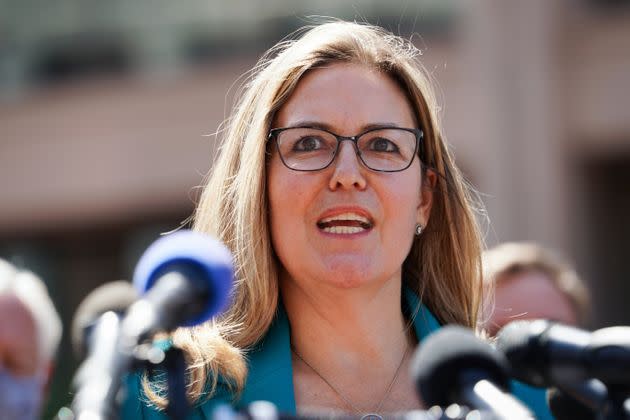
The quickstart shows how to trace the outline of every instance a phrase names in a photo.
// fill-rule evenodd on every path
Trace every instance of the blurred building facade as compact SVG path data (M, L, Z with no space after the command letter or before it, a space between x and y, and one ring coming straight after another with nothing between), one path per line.
M594 327L630 322L625 298L630 291L629 245L630 177L630 1L547 0L458 2L454 1L359 1L352 4L327 0L318 2L279 0L265 2L265 7L247 0L217 1L73 1L3 0L0 7L0 255L39 272L49 283L67 326L79 301L93 288L106 281L130 277L138 255L158 233L174 229L190 215L204 175L210 170L216 147L214 133L228 114L241 76L252 67L263 51L298 27L311 23L313 14L368 21L413 39L423 52L424 64L437 82L445 131L458 161L484 198L491 223L486 236L489 244L509 240L533 240L564 251L576 264L595 293ZM55 399L67 400L66 384L74 363L66 353L60 361L68 365Z

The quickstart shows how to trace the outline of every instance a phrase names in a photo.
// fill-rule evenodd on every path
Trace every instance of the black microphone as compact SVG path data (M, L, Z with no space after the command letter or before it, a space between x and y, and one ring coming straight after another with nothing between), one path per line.
M131 368L139 349L138 345L150 340L153 334L160 331L169 331L180 325L191 326L204 322L219 313L227 306L233 278L232 256L225 246L218 241L206 235L190 231L180 231L159 239L148 248L139 261L134 274L134 284L144 295L131 306L122 321L114 350L108 354L109 373L107 377L95 377L86 387L86 391L92 398L80 399L73 407L78 420L115 418L118 409L116 402L122 376Z
M429 336L419 347L412 362L412 375L421 398L429 405L447 406L454 403L463 404L475 409L489 412L502 419L534 419L533 414L519 401L507 392L509 388L508 366L505 357L489 344L478 339L471 330L457 326L446 326Z
M99 328L102 329L102 315L110 311L119 318L122 317L132 303L137 300L138 294L130 282L121 280L103 284L90 292L79 305L73 318L71 330L71 338L73 351L77 359L82 360L91 352L104 343L95 343ZM116 331L114 335L114 343L118 333Z
M592 387L586 382L578 385L579 387L584 389L577 390L577 398L570 393L555 387L547 389L547 403L554 417L558 420L595 420L600 418L598 413L601 413L606 403L605 386L603 390L604 400L599 402L601 391L598 386ZM591 401L584 401L585 397ZM604 386L600 381L600 386ZM596 407L594 410L593 403Z
M505 354L511 364L513 377L535 386L549 387L581 382L593 378L599 379L608 386L630 387L630 327L611 327L598 330L592 333L577 328L566 326L543 320L515 321L502 328L497 337L497 348Z
M600 381L596 379L593 379L578 383L568 383L552 388L548 389L548 401L551 401L551 396L556 399L555 403L559 410L571 410L573 406L583 407L586 413L591 413L592 417L597 413L601 413L607 410L609 401L608 391L605 385Z

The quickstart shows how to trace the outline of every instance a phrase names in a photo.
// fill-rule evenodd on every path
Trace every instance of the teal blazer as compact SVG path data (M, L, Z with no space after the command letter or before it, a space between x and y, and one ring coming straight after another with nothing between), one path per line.
M263 400L273 403L281 413L296 414L296 408L293 383L292 357L290 343L290 326L284 307L280 303L277 315L267 334L248 354L248 376L240 399L234 403L225 381L219 379L215 395L194 408L187 420L211 420L213 411L218 405L229 404L238 410L247 407L251 402ZM126 420L134 419L163 420L167 418L165 414L148 405L140 386L140 375L136 373L127 378L127 396L122 407L121 419ZM412 319L416 336L420 342L433 332L439 329L440 325L432 313L420 303L416 294L406 287L403 292L403 303L406 308L420 308ZM539 419L549 420L553 419L547 407L544 390L535 388L513 381L513 390L516 396L529 406Z

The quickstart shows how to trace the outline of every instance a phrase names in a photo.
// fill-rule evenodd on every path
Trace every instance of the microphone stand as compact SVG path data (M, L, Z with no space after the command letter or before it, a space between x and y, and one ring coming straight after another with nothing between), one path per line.
M190 407L186 395L186 365L182 349L170 346L166 351L150 343L136 345L131 354L130 371L147 371L149 378L153 378L166 376L167 394L168 404L165 411L168 417L172 419L179 419L186 418L190 411ZM72 404L76 419L81 420L85 419L96 420L112 420L118 418L119 404L125 395L111 395L107 392L103 394L98 392L106 388L119 390L119 386L106 386L103 381L103 376L98 373L91 377L85 374L82 386L78 391ZM122 379L117 375L109 375L110 379L116 381Z
M166 414L173 419L183 419L188 416L190 409L186 395L186 364L182 350L178 348L172 347L166 351L166 356L163 364L166 370L167 376L167 388L168 404L166 408ZM151 365L153 370L157 369L155 365Z
M138 371L146 370L150 379L163 377L166 374L166 381L167 389L166 396L168 401L165 411L167 416L172 419L182 419L187 417L190 411L190 406L187 399L186 392L186 364L183 351L177 347L171 346L165 350L151 343L137 345L133 353L134 357L132 364L132 371L140 372Z

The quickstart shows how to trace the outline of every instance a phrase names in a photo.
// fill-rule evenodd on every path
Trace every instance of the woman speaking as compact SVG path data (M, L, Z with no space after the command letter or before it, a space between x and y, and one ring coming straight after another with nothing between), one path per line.
M474 212L478 206L443 139L437 116L437 106L428 77L418 60L419 51L408 42L377 27L337 21L308 29L298 40L282 42L267 53L253 71L223 134L221 150L195 213L194 229L220 238L235 255L236 281L231 308L218 319L195 328L180 328L171 336L172 344L184 350L189 367L187 393L195 408L192 418L210 418L217 404L228 403L239 409L258 399L272 402L282 413L313 414L321 411L360 416L370 413L379 415L423 408L408 371L413 349L442 324L456 323L476 329L481 297L481 239ZM159 384L136 375L122 417L162 418L165 402Z

